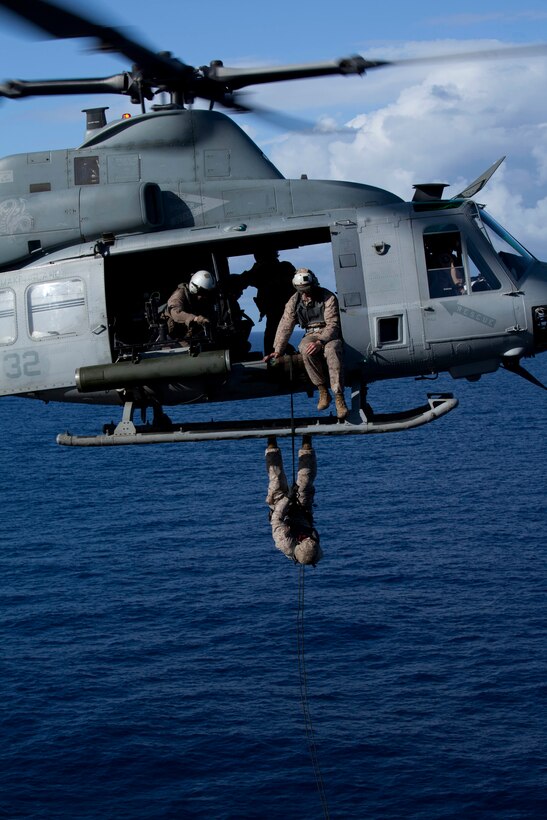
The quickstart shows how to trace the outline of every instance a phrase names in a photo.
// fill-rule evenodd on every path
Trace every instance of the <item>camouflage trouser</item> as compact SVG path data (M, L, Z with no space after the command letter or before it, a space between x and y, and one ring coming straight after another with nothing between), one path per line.
M306 509L311 511L315 492L314 483L317 473L317 465L315 451L300 449L298 453L297 496L299 503ZM282 456L279 448L271 449L267 448L266 453L266 465L269 481L266 503L272 508L284 497L289 496L289 489L285 472L283 468Z
M316 386L323 385L327 387L329 383L334 393L339 393L343 391L344 386L342 360L343 352L343 344L341 340L329 341L313 354L309 355L305 353L306 347L312 342L317 341L317 337L312 333L301 339L299 347L309 379Z

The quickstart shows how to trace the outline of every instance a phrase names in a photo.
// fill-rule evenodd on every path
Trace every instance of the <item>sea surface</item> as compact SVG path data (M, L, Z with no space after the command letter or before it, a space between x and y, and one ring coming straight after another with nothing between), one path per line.
M118 411L8 399L0 400L1 530L0 817L129 820L167 818L281 818L304 820L324 817L308 749L300 697L297 650L298 569L273 548L265 502L264 441L216 442L96 449L61 448L54 443L57 432L94 433ZM307 686L320 766L331 817L379 820L511 820L547 817L546 392L502 370L474 384L442 378L434 382L407 380L373 385L369 398L378 411L420 405L428 391L454 391L461 405L448 416L415 431L387 435L316 439L319 467L315 512L325 556L317 568L304 570ZM288 397L264 401L176 409L174 419L288 415ZM546 357L527 366L547 384ZM305 395L296 399L296 413L307 414L313 406ZM292 449L287 439L282 445L289 475Z

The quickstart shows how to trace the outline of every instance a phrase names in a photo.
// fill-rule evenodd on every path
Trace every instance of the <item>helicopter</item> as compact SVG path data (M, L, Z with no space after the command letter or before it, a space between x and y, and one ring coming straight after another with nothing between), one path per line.
M433 378L441 372L474 381L502 366L547 390L520 362L547 349L547 264L535 258L474 199L500 165L502 157L455 197L443 200L443 183L416 184L412 202L367 183L286 178L230 116L214 109L219 105L230 113L252 111L240 93L248 86L333 75L358 75L398 63L355 55L335 61L274 67L228 68L218 59L201 68L188 65L166 52L155 53L123 32L47 0L0 1L0 6L56 38L93 38L99 50L116 52L132 62L132 68L109 77L57 80L11 80L0 83L0 96L11 100L34 95L124 94L141 112L107 123L106 107L86 108L86 138L78 148L19 154L0 159L0 393L48 401L121 406L122 419L95 436L59 434L57 443L79 447L286 436L298 434L341 435L402 431L431 422L458 406L453 394L431 393L422 407L377 416L367 402L367 387L371 382L404 377ZM351 413L345 421L327 417L172 423L165 408L314 392L299 355L289 355L272 364L250 350L242 331L241 311L229 288L233 261L266 251L287 251L321 245L332 260L341 315L346 382L351 388ZM211 270L218 284L216 332L182 345L167 335L161 307L179 282L199 269ZM208 101L209 110L192 107L196 99Z

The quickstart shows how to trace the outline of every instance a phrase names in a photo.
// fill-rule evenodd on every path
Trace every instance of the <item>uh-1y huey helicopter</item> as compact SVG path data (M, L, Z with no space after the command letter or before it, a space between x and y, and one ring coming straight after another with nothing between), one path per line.
M0 1L0 5L57 38L92 37L100 50L117 51L134 63L131 70L105 78L3 82L0 95L9 98L61 94L124 94L141 107L140 115L106 123L105 108L87 109L87 134L80 148L13 155L0 161L0 394L54 401L123 405L123 420L93 437L62 434L58 443L89 445L258 437L299 433L334 434L381 432L411 428L443 415L458 404L450 394L430 394L427 405L405 412L375 416L366 401L366 385L372 381L410 376L425 377L447 370L454 378L478 379L502 365L544 387L521 366L521 359L547 350L547 269L472 199L483 187L501 160L452 200L442 199L443 184L416 185L412 202L370 185L346 182L285 179L244 132L227 116L212 109L217 104L234 111L247 110L237 92L250 85L335 74L359 74L394 63L355 56L334 62L267 68L226 68L220 60L196 69L164 53L155 53L123 33L45 0ZM230 260L267 249L286 250L319 244L330 249L341 313L347 383L352 387L352 412L344 423L334 417L175 424L163 413L166 406L272 396L312 390L298 356L287 356L273 367L247 351L237 303L229 297ZM213 271L219 283L217 334L183 347L166 336L158 308L182 278L201 268ZM145 106L158 92L170 94L170 103ZM190 107L196 97L210 101L209 111ZM141 409L142 425L132 419L136 408Z

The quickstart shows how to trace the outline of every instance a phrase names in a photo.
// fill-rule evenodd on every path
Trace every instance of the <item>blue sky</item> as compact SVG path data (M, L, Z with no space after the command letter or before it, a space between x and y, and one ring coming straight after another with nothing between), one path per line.
M350 124L350 135L283 134L251 116L239 116L236 121L250 133L285 175L348 179L379 185L410 199L413 182L444 181L454 186L448 191L453 195L501 155L507 154L507 160L480 197L494 214L534 252L547 259L547 50L544 57L516 57L506 60L392 68L369 73L366 77L332 78L264 87L255 92L257 103L314 121L323 118L337 125ZM133 35L156 50L169 50L189 64L200 65L219 58L227 65L291 63L329 59L354 53L389 59L480 50L508 45L547 42L547 10L544 3L508 0L448 3L400 0L347 0L343 3L321 0L281 0L268 6L247 0L199 3L176 0L117 0L112 16L107 0L78 4L96 18L110 20L117 25L131 24ZM36 78L74 76L105 76L127 67L119 57L87 53L85 41L60 42L35 39L30 30L14 26L7 17L0 18L0 78ZM84 118L79 109L99 103L100 97L4 101L0 108L0 154L76 146L83 138ZM112 118L132 108L120 98L106 98Z

